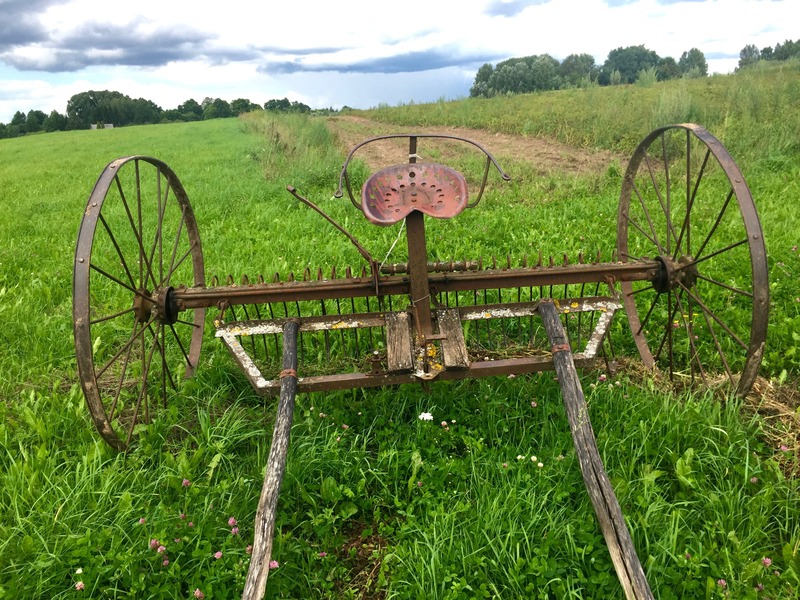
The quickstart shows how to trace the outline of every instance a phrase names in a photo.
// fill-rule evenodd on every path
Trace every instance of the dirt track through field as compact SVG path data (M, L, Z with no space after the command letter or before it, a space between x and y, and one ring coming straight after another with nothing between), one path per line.
M612 162L616 161L621 165L627 164L627 159L608 151L594 151L573 147L556 141L539 138L490 132L485 130L454 127L424 127L416 129L404 128L355 116L338 116L328 119L329 127L337 136L344 149L348 150L367 138L380 135L411 132L460 136L477 142L493 154L501 164L510 160L529 162L540 174L556 173L570 175L604 173ZM407 140L393 140L373 143L359 151L358 155L373 171L389 165L407 163ZM447 146L454 147L457 143L443 145L445 154ZM440 157L436 162L446 162Z

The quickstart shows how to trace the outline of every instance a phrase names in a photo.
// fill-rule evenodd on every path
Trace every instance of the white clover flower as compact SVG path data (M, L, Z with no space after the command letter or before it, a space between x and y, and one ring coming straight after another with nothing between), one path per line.
M525 456L523 455L517 455L516 459L519 461L525 460Z
M432 421L433 417L431 413L429 412L424 412L419 415L418 419L420 420L427 421Z

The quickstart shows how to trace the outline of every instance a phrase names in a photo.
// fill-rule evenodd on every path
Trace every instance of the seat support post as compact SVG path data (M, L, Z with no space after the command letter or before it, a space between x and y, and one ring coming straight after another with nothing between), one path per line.
M424 218L424 213L415 210L406 215L406 234L408 247L411 301L413 306L417 331L422 337L428 337L433 333L429 283L427 268L427 253ZM417 159L417 136L409 136L409 164L415 164Z

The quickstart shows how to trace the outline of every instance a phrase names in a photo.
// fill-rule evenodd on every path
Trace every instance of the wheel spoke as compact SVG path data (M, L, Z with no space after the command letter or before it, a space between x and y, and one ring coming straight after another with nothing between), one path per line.
M691 292L691 290L679 282L680 287L700 306L703 311L709 315L712 319L718 323L720 327L728 333L743 349L747 350L748 346L726 325L716 313L706 306L699 297Z
M648 236L638 224L628 215L625 215L628 219L646 238L658 248L660 253L664 254L664 250L661 244L658 240L658 236L646 205L634 181L632 186L641 206L653 237Z
M730 189L722 208L716 219L714 224L696 253L696 257L701 256L703 251L720 224L723 216L727 209L733 196L733 189Z
M94 264L90 264L90 268L110 280L133 293L134 295L149 301L152 299L150 297L137 290L132 288L125 283L99 267Z
M132 421L126 439L126 446L130 445L134 429L137 423L143 400L147 395L149 373L156 344L154 341L150 348L143 366L143 370L141 378L141 388L139 392L133 415ZM149 415L148 404L145 400L145 422L149 422ZM144 356L146 345L142 336L142 355Z
M113 396L113 400L109 411L108 418L109 422L113 422L115 411L123 386L132 348L132 343L127 349L116 388ZM135 339L134 336L136 325L135 321L134 323L131 339Z
M177 233L174 241L167 275L164 284L168 285L171 280L171 277L174 271L180 264L179 262L176 266L176 257L183 228L185 221L185 213L183 209L181 209L181 218L179 222ZM190 248L184 256L181 261L186 259L185 258L191 251L192 244L190 242Z
M128 314L133 313L134 309L133 307L127 309L102 317L97 318L90 320L90 326L98 323L103 322L123 316Z
M641 323L638 330L635 333L636 336L639 336L642 332L648 321L658 301L661 296L661 293L657 293L657 294L651 303L649 310L648 310L644 319Z
M673 260L677 258L679 253L684 235L686 235L686 254L691 254L690 219L691 213L704 172L711 153L710 149L707 149L703 162L697 176L691 195L688 194L689 188L687 182L687 209L683 224L680 233L673 256ZM687 181L689 181L688 170L688 158L687 161Z
M112 356L102 368L96 371L95 378L100 378L111 365L118 359L120 355L128 349L143 332L155 319L153 316L149 321L144 324L138 332L134 329L134 332L127 342Z
M750 292L731 286L698 273L697 276L698 278L733 292L749 298L754 300L754 294Z
M185 349L183 344L173 325L170 325L170 329L179 347L188 367L193 370L196 366L192 364L188 353Z
M680 271L704 262L714 257L729 251L737 247L748 243L748 239L745 239L731 244L710 254L703 256L683 265L680 265L676 270Z
M117 241L104 217L101 212L99 218L101 223L105 229L116 251L124 270L127 275L132 288L136 288L136 284L122 253Z

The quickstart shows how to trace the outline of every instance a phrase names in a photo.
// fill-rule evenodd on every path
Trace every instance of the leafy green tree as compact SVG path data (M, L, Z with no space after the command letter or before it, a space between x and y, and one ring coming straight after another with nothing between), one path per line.
M571 54L564 59L559 66L558 73L562 81L562 85L574 87L582 85L586 81L593 81L597 79L598 71L593 55L585 54Z
M239 98L231 102L231 109L234 115L237 116L244 113L250 112L261 109L261 106L254 103L247 99L243 99Z
M653 51L647 49L642 45L637 46L620 47L610 52L601 70L600 83L605 84L610 82L613 71L619 71L622 83L633 83L637 78L640 71L658 67L661 58Z
M67 117L54 109L44 120L42 124L42 129L47 132L62 131L67 128Z
M768 46L760 49L760 58L763 60L774 60L773 49L771 46Z
M700 76L708 76L708 66L703 52L696 48L693 48L683 53L678 62L681 73L685 75L691 72L699 72Z
M800 40L797 41L787 40L782 44L780 43L776 44L773 54L773 60L787 60L796 56L800 56Z
M490 84L494 71L493 65L486 63L478 69L473 85L470 89L470 97L488 97L491 95Z
M47 116L42 110L30 110L26 117L26 131L29 133L33 133L41 131L43 122Z
M676 61L671 57L665 57L660 60L657 69L658 81L665 81L675 79L681 77L682 73Z
M26 126L26 115L20 111L16 111L11 120L9 124L10 127L14 128L15 135L9 137L16 137L23 134L27 131Z
M740 58L737 66L740 68L757 63L760 59L760 52L757 46L748 43L740 52Z
M202 118L203 112L203 108L198 102L193 99L189 99L177 107L177 109L184 117L190 113L194 115L199 119ZM184 119L185 120L191 120L189 119Z
M206 100L204 100L203 119L205 120L217 118L228 118L233 116L230 104L226 101L217 97L206 104Z

